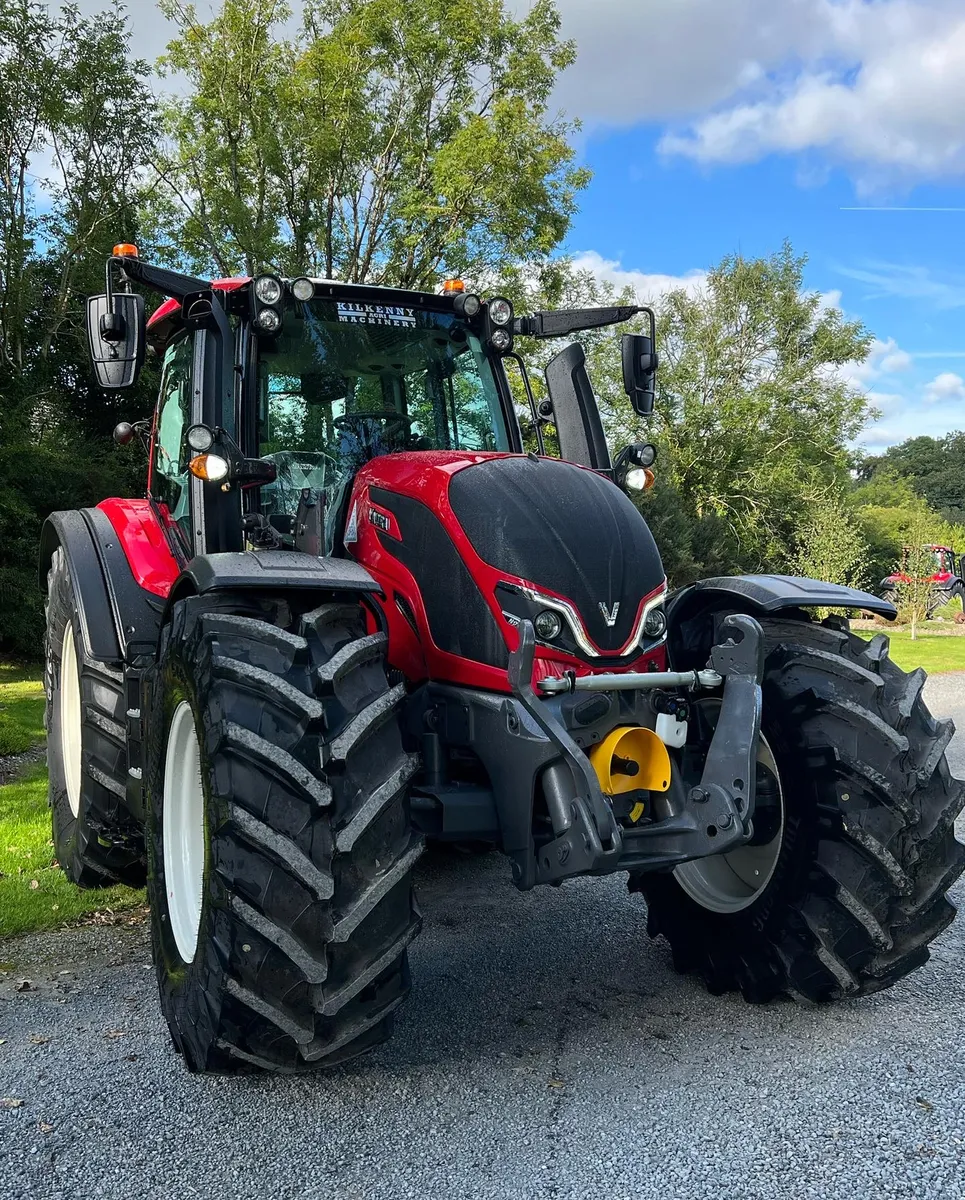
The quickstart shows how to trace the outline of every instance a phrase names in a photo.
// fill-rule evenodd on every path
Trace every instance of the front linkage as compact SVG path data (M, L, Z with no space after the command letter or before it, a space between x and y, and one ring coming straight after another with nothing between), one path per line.
M517 800L529 799L524 812L531 813L535 778L540 771L553 836L533 853L530 845L510 848L514 880L522 889L580 874L605 874L616 870L668 868L689 860L727 852L753 837L756 767L761 719L761 683L764 667L763 633L757 621L744 614L731 614L721 624L723 639L712 649L707 670L603 675L542 680L539 688L550 697L541 699L531 684L535 646L534 630L527 620L519 625L519 646L510 656L509 677L517 713L507 708L502 742L525 739L531 766ZM641 825L624 827L617 819L590 760L567 729L561 710L561 697L570 691L616 691L635 708L646 703L653 691L722 689L720 711L699 784L688 789L677 771L672 773L667 796L668 815ZM533 756L533 740L545 742L544 753ZM517 750L506 758L520 764L523 757Z

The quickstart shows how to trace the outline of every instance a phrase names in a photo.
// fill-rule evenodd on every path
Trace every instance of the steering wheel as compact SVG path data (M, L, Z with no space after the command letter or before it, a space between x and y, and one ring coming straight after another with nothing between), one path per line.
M374 419L381 419L403 423L410 427L415 418L394 409L382 409L343 415L333 419L334 428L354 433L359 427L361 423Z

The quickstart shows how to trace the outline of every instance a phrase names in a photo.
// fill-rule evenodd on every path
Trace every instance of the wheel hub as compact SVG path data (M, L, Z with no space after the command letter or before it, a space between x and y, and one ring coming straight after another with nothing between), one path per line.
M75 819L80 815L82 764L82 721L80 683L72 621L68 620L65 629L62 647L59 686L59 725L61 752L67 795L70 809Z
M185 963L192 963L196 951L202 911L206 849L203 787L201 774L200 749L192 710L188 701L181 701L176 708L169 730L165 755L162 822L163 858L167 902L171 928L178 952Z
M682 864L675 869L674 876L687 895L699 905L712 912L730 914L745 910L758 899L772 879L783 843L784 823L784 802L779 773L772 750L762 734L759 740L757 763L757 801L754 818L754 836L749 843L737 847L728 853L709 857Z

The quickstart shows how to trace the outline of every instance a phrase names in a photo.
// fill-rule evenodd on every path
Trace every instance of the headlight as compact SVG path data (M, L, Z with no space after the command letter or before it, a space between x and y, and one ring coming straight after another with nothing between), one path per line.
M189 463L189 469L192 474L203 480L216 482L226 478L229 470L229 464L225 459L219 456L210 454L204 454L192 459Z
M298 300L304 302L310 301L314 297L315 291L314 283L308 277L299 277L293 281L291 287L294 297Z
M199 453L207 451L214 442L214 434L208 427L202 424L197 424L189 427L186 434L186 440L189 448Z
M512 346L512 336L506 328L496 328L492 333L490 337L490 343L495 350L500 353L507 352Z
M264 308L259 311L255 319L256 326L262 331L268 333L275 333L281 328L281 318L279 314L275 309L269 308Z
M662 605L650 610L645 619L643 629L645 635L650 638L655 639L663 636L667 628L667 620L665 611Z
M626 473L625 481L626 487L632 490L645 490L648 482L646 469L642 467L638 467L630 470Z
M547 610L538 614L534 623L535 631L540 638L547 641L552 640L559 636L562 628L560 617L553 611Z
M488 305L490 322L494 325L504 327L511 324L513 317L513 309L511 303L503 297L497 297L490 300Z
M282 286L279 280L271 276L261 276L256 279L254 286L255 297L262 303L272 305L278 303L282 296Z

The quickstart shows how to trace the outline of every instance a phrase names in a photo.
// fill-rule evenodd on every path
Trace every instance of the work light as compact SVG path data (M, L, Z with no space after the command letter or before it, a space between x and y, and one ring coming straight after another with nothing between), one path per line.
M267 333L275 333L280 329L281 323L281 316L274 308L263 308L257 314L255 318L255 323L260 330Z
M488 301L489 318L492 325L503 327L509 326L513 318L513 309L511 303L506 299L499 296Z
M270 305L277 304L283 293L281 282L275 276L260 276L255 280L254 289L255 295L259 302Z

